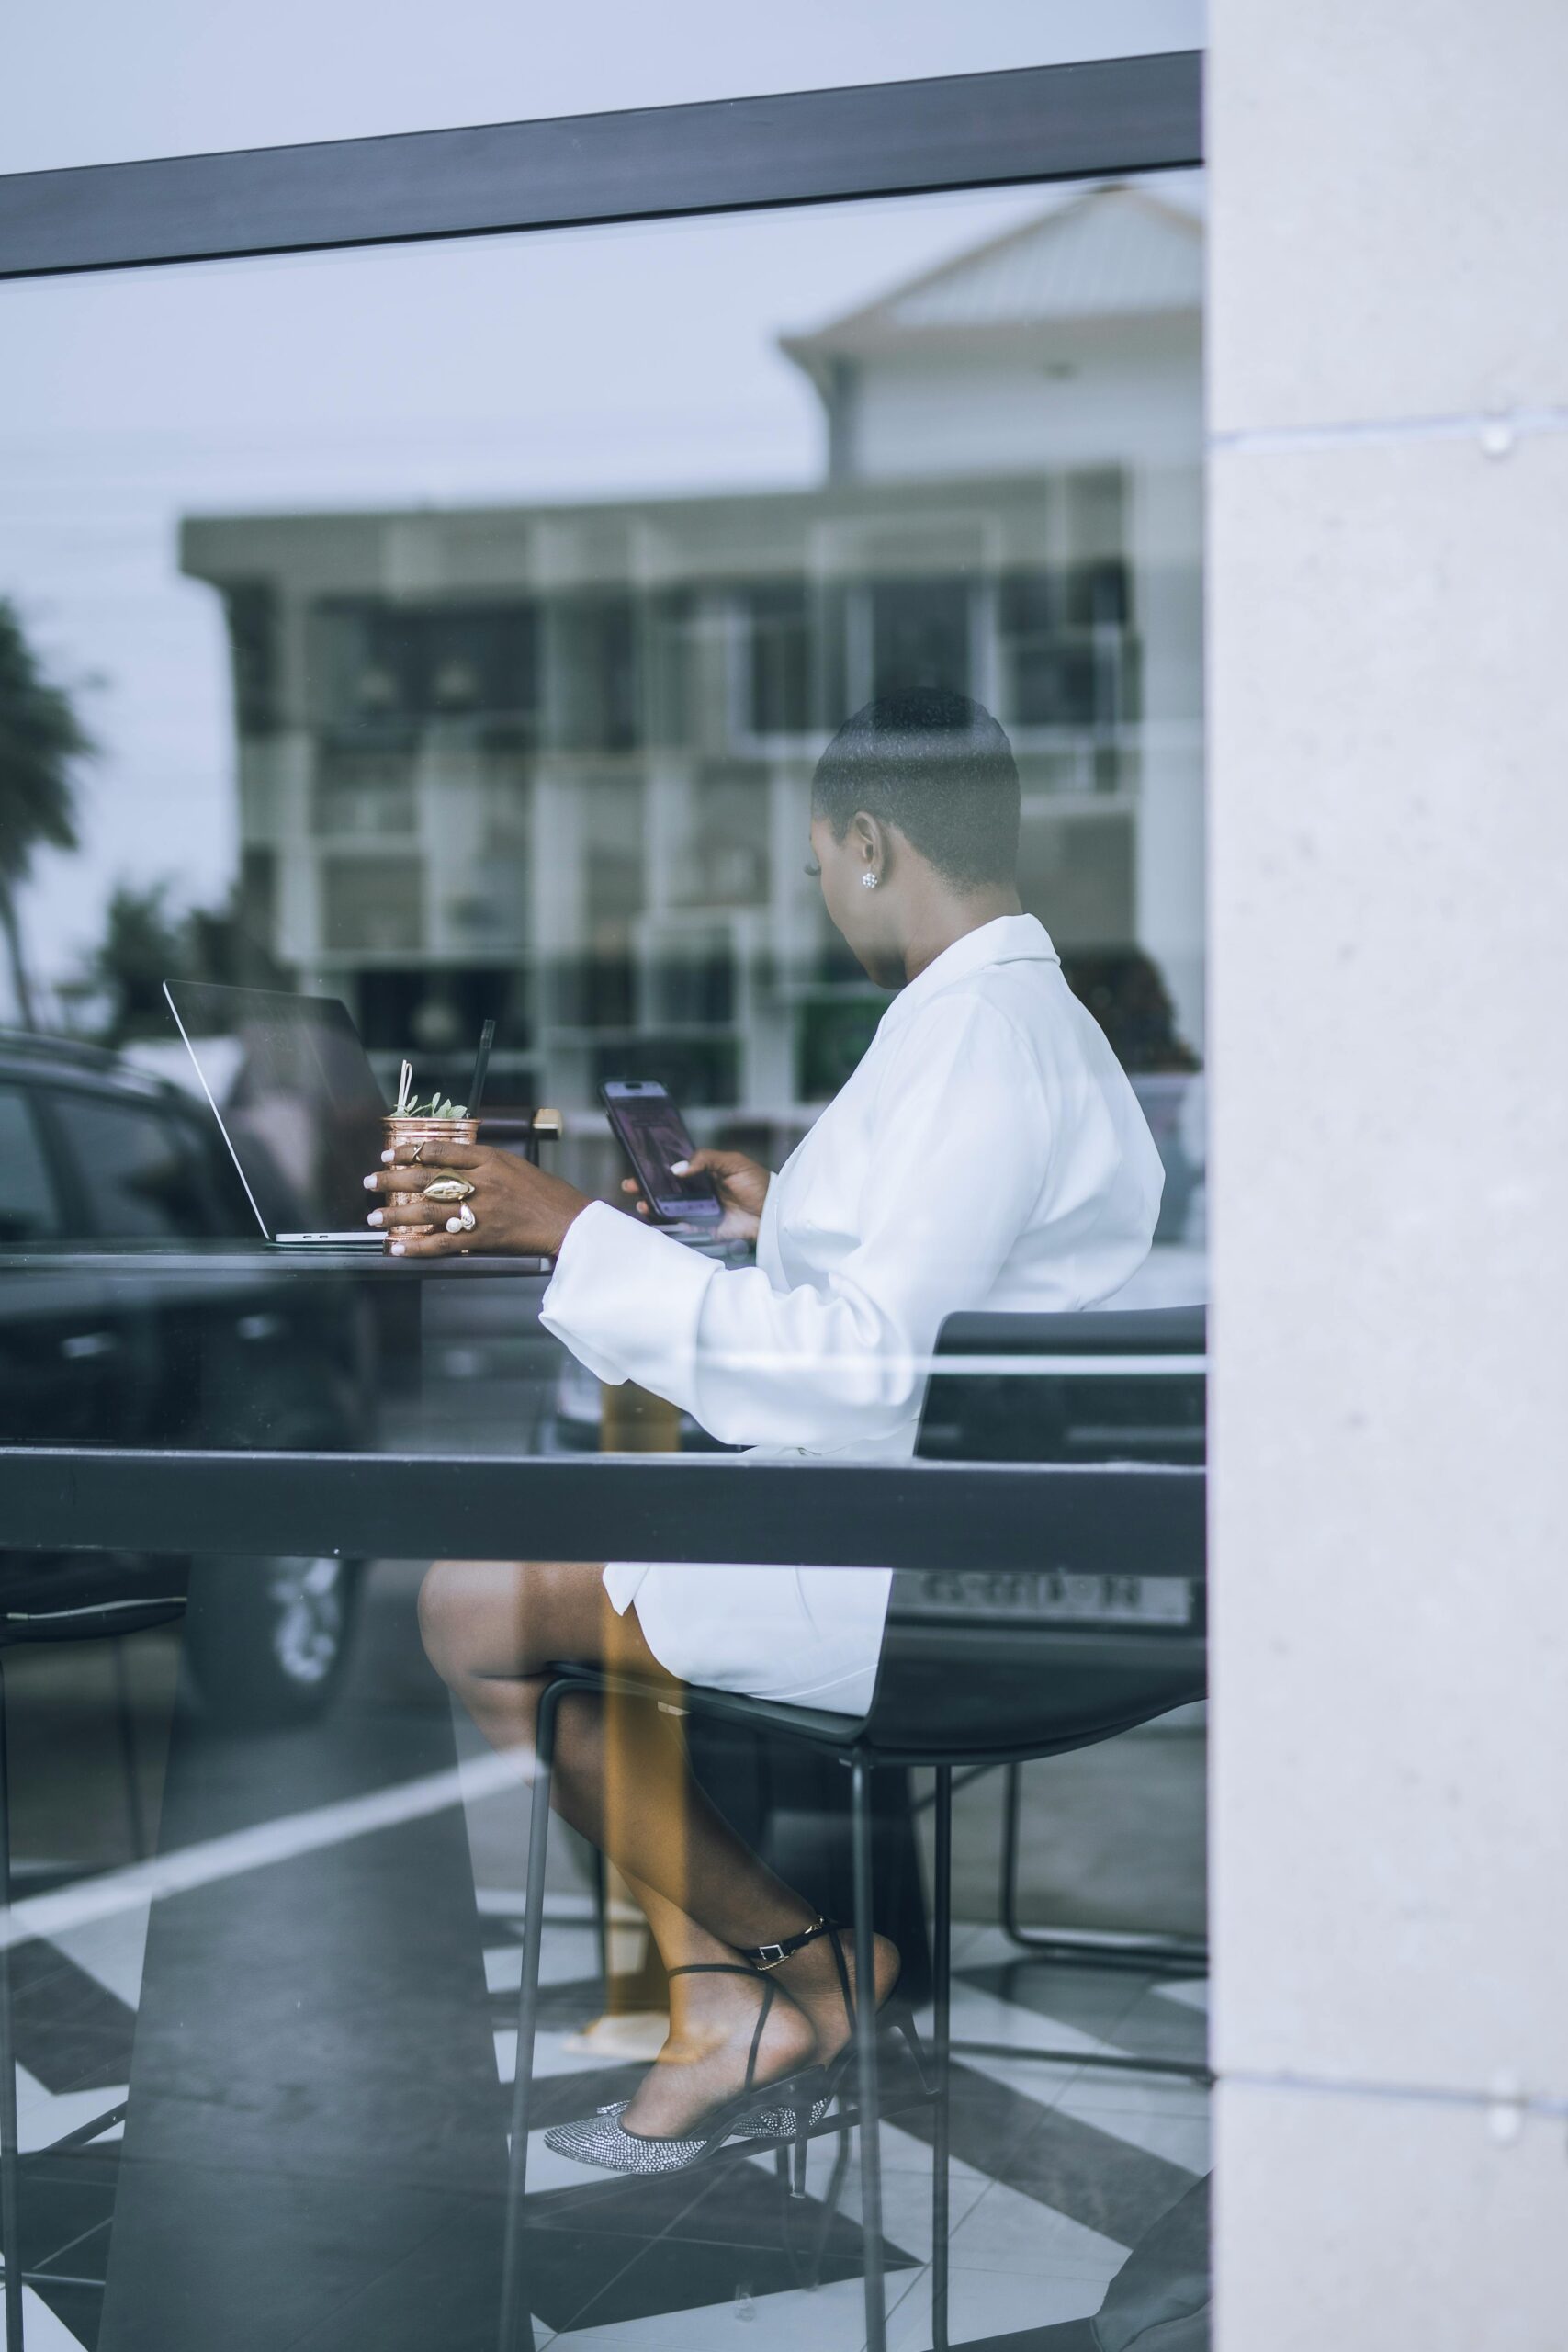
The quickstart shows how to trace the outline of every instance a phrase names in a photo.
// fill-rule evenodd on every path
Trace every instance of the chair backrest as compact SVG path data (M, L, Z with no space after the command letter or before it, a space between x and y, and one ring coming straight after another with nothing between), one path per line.
M929 1382L916 1452L925 1458L1076 1463L1135 1462L1201 1464L1205 1458L1205 1384L1207 1311L1201 1306L1078 1314L957 1314L944 1322L934 1351L939 1366Z
M1043 1484L1039 1566L999 1572L984 1563L896 1573L875 1699L863 1738L887 1753L961 1758L1038 1755L1091 1743L1203 1695L1205 1665L1203 1447L1206 1318L1201 1307L1073 1316L956 1315L942 1327L916 1451L925 1459L1043 1463L1066 1469L1069 1477Z

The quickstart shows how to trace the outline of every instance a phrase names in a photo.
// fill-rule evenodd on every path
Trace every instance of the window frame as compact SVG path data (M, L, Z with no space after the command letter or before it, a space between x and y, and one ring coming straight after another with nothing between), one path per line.
M1171 169L1201 164L1201 51L1185 51L379 137L0 175L0 277L61 274L666 218Z
M0 175L0 279L62 275L1139 174L1201 164L1201 53L1186 51L356 140ZM334 1551L349 1555L624 1556L943 1566L983 1560L999 1569L1051 1564L1095 1572L1201 1572L1204 1480L1202 1470L900 1463L736 1466L694 1457L524 1458L4 1447L7 1549L113 1549L247 1555ZM3 1252L4 1265L41 1262L40 1252ZM167 1253L189 1276L190 1253Z

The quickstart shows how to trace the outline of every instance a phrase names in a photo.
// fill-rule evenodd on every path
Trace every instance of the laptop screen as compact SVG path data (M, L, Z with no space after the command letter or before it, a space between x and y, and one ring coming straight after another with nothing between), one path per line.
M288 1231L361 1231L365 1225L364 1175L378 1163L385 1102L347 1010L338 1000L190 982L169 982L164 990L260 1224L269 1238Z

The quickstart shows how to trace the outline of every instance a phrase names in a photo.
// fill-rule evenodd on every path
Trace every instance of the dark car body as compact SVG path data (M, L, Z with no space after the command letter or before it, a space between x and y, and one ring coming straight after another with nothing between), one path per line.
M264 1247L207 1106L105 1053L61 1040L0 1034L0 1444L361 1449L374 1442L375 1329L369 1304L347 1277L281 1265ZM49 1635L51 1617L67 1607L105 1607L107 1623L133 1627L184 1593L190 1563L96 1554L0 1554L0 1609L9 1640ZM354 1564L268 1564L233 1578L235 1668L291 1608L299 1663L299 1596L315 1587L344 1638L352 1602ZM316 1641L317 1658L296 1693L302 1707L322 1697L343 1664ZM243 1711L243 1692L222 1694Z

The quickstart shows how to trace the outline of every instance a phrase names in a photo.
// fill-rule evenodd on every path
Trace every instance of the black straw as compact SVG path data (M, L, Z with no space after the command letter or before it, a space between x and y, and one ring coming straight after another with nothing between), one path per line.
M493 1019L487 1019L483 1024L467 1105L467 1114L469 1118L477 1117L485 1082L496 1023Z

